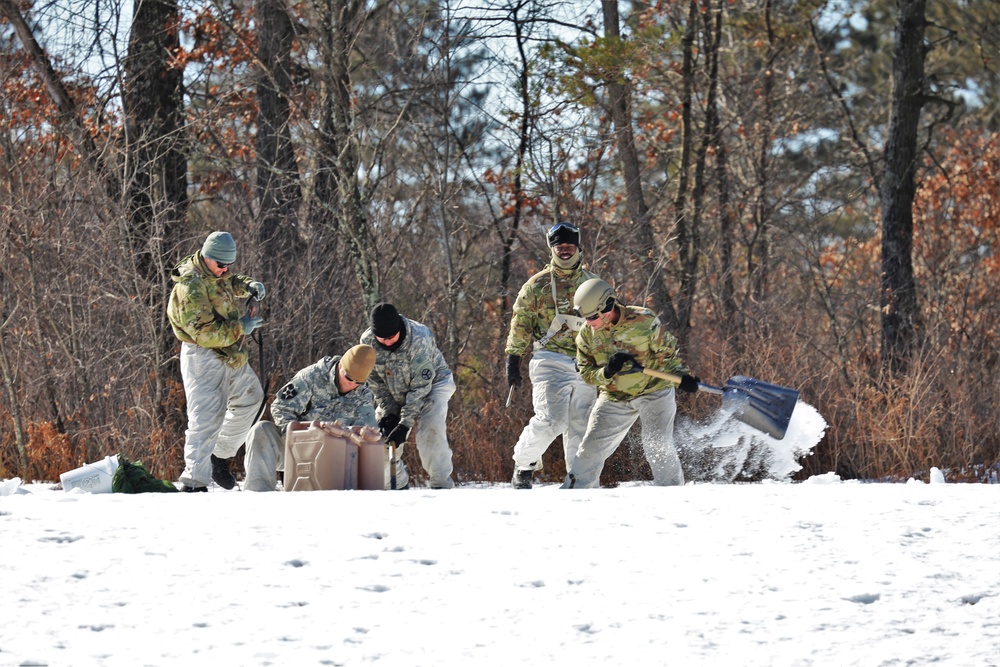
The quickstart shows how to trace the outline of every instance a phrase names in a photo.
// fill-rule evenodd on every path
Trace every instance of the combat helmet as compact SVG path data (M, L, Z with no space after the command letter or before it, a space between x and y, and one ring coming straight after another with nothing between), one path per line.
M575 293L574 300L574 308L579 316L590 319L599 314L610 311L617 301L617 296L613 287L605 281L596 278L587 280L579 286Z

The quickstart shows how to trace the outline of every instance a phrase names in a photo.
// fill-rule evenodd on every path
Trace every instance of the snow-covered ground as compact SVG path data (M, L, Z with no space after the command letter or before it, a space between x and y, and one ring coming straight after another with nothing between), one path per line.
M254 494L216 490L208 494L89 494L32 484L0 499L0 665L366 665L448 667L531 665L766 666L999 665L1000 650L1000 486L932 483L868 484L841 482L831 474L800 483L717 484L693 482L684 487L657 488L639 482L610 489L565 491L548 484L526 491L472 484L452 490L362 491Z

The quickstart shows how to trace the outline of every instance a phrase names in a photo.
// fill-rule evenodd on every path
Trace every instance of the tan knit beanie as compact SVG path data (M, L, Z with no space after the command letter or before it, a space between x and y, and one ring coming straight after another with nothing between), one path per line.
M360 383L366 382L375 364L376 354L374 349L368 345L360 344L349 349L343 356L340 361L342 367L349 377L353 380Z

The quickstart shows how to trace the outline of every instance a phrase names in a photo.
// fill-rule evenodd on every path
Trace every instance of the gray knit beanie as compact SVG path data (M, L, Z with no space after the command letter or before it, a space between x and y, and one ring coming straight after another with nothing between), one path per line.
M234 263L236 259L236 243L232 236L227 232L219 232L218 231L210 234L206 239L202 248L202 256L206 258L211 259L219 263L230 264Z

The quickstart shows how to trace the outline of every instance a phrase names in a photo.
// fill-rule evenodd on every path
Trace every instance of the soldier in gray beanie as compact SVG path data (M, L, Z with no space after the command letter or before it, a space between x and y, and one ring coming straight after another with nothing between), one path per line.
M242 444L264 398L261 383L249 364L245 338L261 325L263 318L240 313L240 300L252 297L261 301L266 293L263 284L249 277L232 273L231 268L237 257L235 241L229 233L216 231L208 236L199 251L185 258L172 270L171 277L174 285L168 306L168 318L176 338L181 341L180 364L187 405L188 428L185 433L185 468L180 478L183 491L206 491L211 480L228 490L237 483L228 464Z
M230 265L234 263L236 259L236 243L232 236L227 232L213 232L205 240L202 247L202 256L204 257L226 265Z

